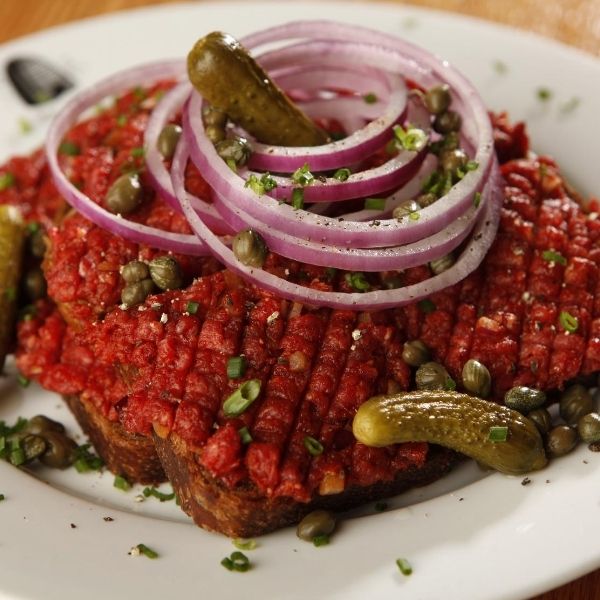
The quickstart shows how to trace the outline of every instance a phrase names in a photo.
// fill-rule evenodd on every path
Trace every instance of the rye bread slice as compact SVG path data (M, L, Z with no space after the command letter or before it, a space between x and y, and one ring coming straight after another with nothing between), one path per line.
M392 482L380 482L364 487L352 486L341 493L330 495L317 495L308 503L299 502L286 497L268 498L249 483L240 488L230 489L213 477L198 463L196 454L190 450L184 440L172 432L166 440L155 435L156 449L168 477L184 511L191 516L196 524L206 529L220 532L230 537L252 537L262 535L282 527L297 523L305 514L320 507L336 511L347 510L370 501L378 500L398 494L410 488L426 485L445 475L462 457L456 453L438 446L430 446L427 462L422 468L411 468L398 473Z
M90 439L95 449L111 472L123 476L131 483L156 484L167 480L151 438L129 433L118 423L112 422L105 417L92 405L76 395L64 396L64 399L84 432Z

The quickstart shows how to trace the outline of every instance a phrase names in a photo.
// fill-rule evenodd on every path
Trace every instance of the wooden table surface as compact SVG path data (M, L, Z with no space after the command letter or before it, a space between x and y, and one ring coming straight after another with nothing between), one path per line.
M600 0L410 0L406 3L469 14L500 22L539 33L578 47L596 55L600 55ZM51 26L83 18L124 9L172 2L177 0L0 0L0 43ZM536 597L535 600L600 600L600 568L593 573L555 590Z

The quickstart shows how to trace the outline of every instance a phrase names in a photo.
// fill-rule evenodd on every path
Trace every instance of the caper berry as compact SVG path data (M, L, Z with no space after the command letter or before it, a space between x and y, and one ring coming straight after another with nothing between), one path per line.
M442 134L446 134L460 130L462 124L462 120L459 114L449 109L448 111L436 116L433 125L435 131Z
M585 442L588 443L600 442L600 413L592 412L581 417L577 424L577 430L581 439Z
M130 307L143 302L154 289L154 283L152 279L144 279L144 280L128 284L123 289L121 293L121 302L128 307Z
M566 389L562 394L560 400L559 409L560 415L567 424L575 426L581 417L593 411L593 403L592 396L588 389L580 384L575 384Z
M416 383L417 390L446 390L450 387L452 380L444 366L436 362L425 362L417 369L415 377Z
M45 235L43 229L40 227L31 234L29 238L29 249L32 256L40 259L44 257L46 249Z
M404 343L402 355L404 362L410 366L418 367L430 360L430 355L429 350L425 344L420 340L412 340Z
M156 285L163 290L168 290L180 288L183 283L183 277L180 265L173 257L167 256L161 256L152 260L149 265L150 276Z
M208 139L214 144L215 144L225 139L226 135L225 127L221 127L214 125L209 125L205 127L205 133Z
M182 133L182 129L179 125L173 124L167 124L160 133L157 142L157 148L159 152L164 158L168 160L172 158Z
M542 435L546 435L550 430L552 426L552 419L550 414L547 409L543 408L539 408L528 412L527 416L536 426Z
M429 264L430 269L434 275L438 275L442 273L454 265L455 261L455 258L453 254L448 254L432 261Z
M147 279L150 275L148 265L141 261L133 260L122 267L121 272L122 277L126 283L132 283Z
M543 391L523 386L516 386L507 391L504 398L505 405L510 408L525 414L542 406L546 400L546 395Z
M28 298L32 302L45 297L47 292L47 284L42 269L39 267L32 267L26 274L24 280L24 287Z
M468 161L468 157L464 151L457 148L458 149L446 150L440 155L440 165L444 172L449 173L455 173L456 171L465 167Z
M392 214L395 219L400 219L418 211L421 207L417 201L411 199L403 201L395 207Z
M451 103L451 98L448 84L442 84L429 89L424 96L424 102L429 112L436 115L443 113L448 109Z
M121 176L116 180L109 189L106 196L106 206L113 214L128 214L134 211L140 204L142 200L142 189L139 177L135 174L128 173Z
M215 144L215 148L220 157L227 162L228 161L233 160L237 165L242 166L246 163L251 153L251 149L246 139L239 137L226 139Z
M328 511L324 510L315 510L304 517L298 524L296 533L299 538L307 541L311 541L318 536L329 535L335 530L336 522L334 515Z
M46 452L47 444L44 438L38 435L30 434L23 437L20 441L20 447L23 451L25 456L25 461L29 462L39 457Z
M577 432L571 427L564 425L560 425L550 430L547 437L546 444L547 452L554 457L559 457L567 454L574 448L577 442Z
M225 112L215 107L207 102L204 102L202 106L202 116L203 122L205 126L214 125L223 128L225 127L228 118Z
M241 263L247 266L260 268L264 263L268 249L264 240L260 234L249 229L240 231L235 237L233 241L232 248L234 254Z
M46 431L43 436L48 448L40 457L41 462L47 466L54 468L64 469L71 465L75 459L75 452L77 448L77 444L72 439L61 433L54 431Z
M54 431L60 433L65 433L65 427L59 422L53 420L43 415L36 415L28 420L24 430L25 431L32 434L39 435L43 434L48 431Z
M485 365L474 359L469 359L464 365L462 371L462 380L463 386L466 390L479 397L484 399L489 396L491 389L491 376L489 371Z
M436 202L438 198L436 194L430 192L419 195L416 199L416 203L421 207L424 208Z

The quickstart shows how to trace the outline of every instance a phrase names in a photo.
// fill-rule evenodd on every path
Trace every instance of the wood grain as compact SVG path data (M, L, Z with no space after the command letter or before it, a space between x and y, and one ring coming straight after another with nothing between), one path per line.
M577 47L596 55L600 55L600 0L407 0L409 4L457 12L480 17L538 33ZM0 0L0 43L42 29L72 21L97 15L137 7L169 3L175 0ZM569 584L535 598L535 600L600 600L600 569Z

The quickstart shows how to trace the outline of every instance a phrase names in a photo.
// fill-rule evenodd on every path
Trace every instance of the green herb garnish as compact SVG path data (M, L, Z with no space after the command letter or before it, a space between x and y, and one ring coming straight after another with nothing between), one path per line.
M537 89L536 94L539 101L545 102L549 101L552 97L553 96L553 92L548 88L544 87L541 87Z
M411 211L408 216L410 220L416 221L419 220L420 216L419 212L417 211Z
M350 177L351 173L350 169L346 168L340 168L333 174L333 178L339 181L344 182Z
M136 547L140 554L144 555L145 556L150 559L155 559L159 557L158 553L144 544L140 542Z
M403 575L407 576L411 575L413 571L412 567L407 559L403 558L398 558L396 561L397 566L400 571Z
M144 487L143 494L145 498L152 497L157 498L160 502L164 502L172 500L176 497L174 492L170 493L166 493L160 492L157 488L153 487Z
M69 156L75 156L80 155L81 151L80 147L75 143L68 140L64 140L60 145L58 151L61 154Z
M497 442L506 442L508 435L508 426L492 426L489 430L489 435L488 437L489 441L496 443Z
M245 426L238 430L243 445L249 444L253 439L248 428Z
M567 102L563 103L560 107L560 112L564 114L572 113L580 104L582 100L578 97L571 97Z
M304 190L300 188L296 188L292 190L291 199L291 203L292 207L296 210L303 209L304 207Z
M563 266L567 266L567 260L564 256L557 252L552 250L547 250L542 253L542 258L548 262L557 263Z
M322 454L324 450L323 445L319 441L314 438L310 436L305 436L303 442L305 447L312 456L317 456Z
M385 209L385 204L386 202L384 198L366 198L364 205L364 209L369 210L378 210L380 211Z
M226 417L235 417L241 415L259 396L261 388L261 383L260 379L252 379L245 382L234 392L226 399L223 405L223 411Z
M371 92L364 95L363 94L363 99L365 103L369 104L373 104L377 102L378 98L376 94Z
M18 121L19 128L21 133L25 135L26 134L30 133L32 131L33 127L31 123L28 119L21 117Z
M30 379L29 379L22 374L20 372L17 376L17 380L20 386L24 388L27 388L30 384Z
M89 450L91 446L90 444L85 444L78 447L75 451L75 460L73 465L79 473L83 473L100 470L105 465L101 458L96 455Z
M230 379L235 379L243 376L246 370L247 362L245 356L237 356L233 357L230 357L227 362L227 377Z
M325 534L321 535L319 535L314 537L312 540L314 547L318 547L330 544L330 536Z
M198 310L199 306L199 302L191 301L187 303L186 308L186 312L190 314L196 314Z
M5 500L5 495L0 493L0 502Z
M402 126L398 125L393 128L394 135L398 145L403 149L409 151L420 151L425 147L428 141L428 136L422 129L409 127L406 131Z
M432 300L428 299L423 299L418 302L418 307L423 313L428 314L432 313L436 310L436 306L434 302Z
M136 147L131 149L130 153L132 157L140 158L145 156L145 151L143 147Z
M291 180L295 183L299 185L304 186L310 185L314 183L315 177L311 172L308 164L304 164L304 165L296 170L291 176Z
M0 174L0 191L3 191L13 186L14 186L16 180L14 175L10 172L5 172Z
M559 317L559 322L562 328L569 333L575 333L578 329L579 325L578 318L566 311L561 311Z
M503 61L499 60L495 60L492 64L494 70L499 74L504 74L508 72L508 66Z
M250 569L250 562L247 556L245 556L242 552L236 551L229 556L223 559L220 564L230 571L245 572Z
M114 479L113 485L114 487L123 491L127 491L131 489L131 485L128 480L124 477L119 475L117 475Z
M481 202L481 192L475 192L473 199L473 204L476 208L479 207L479 206Z
M365 274L361 272L352 272L345 274L345 280L348 285L353 289L361 292L365 292L370 290L371 286L367 280Z
M236 538L232 540L233 545L240 550L244 550L249 551L256 549L258 543L254 539Z

